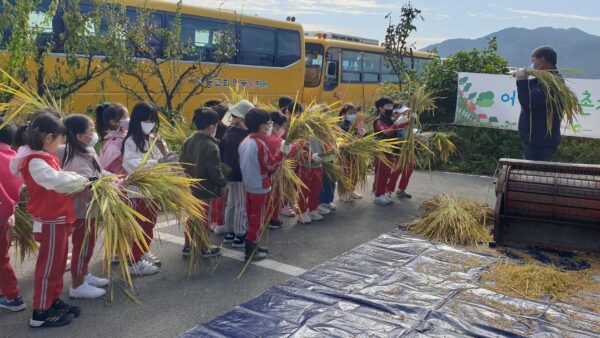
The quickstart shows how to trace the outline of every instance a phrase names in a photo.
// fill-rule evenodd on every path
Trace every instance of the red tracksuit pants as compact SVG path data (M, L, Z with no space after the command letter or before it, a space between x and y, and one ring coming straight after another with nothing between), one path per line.
M61 293L63 288L63 275L65 271L68 251L68 238L71 226L66 224L55 224L34 222L34 237L40 244L35 270L33 308L35 310L48 310Z
M8 300L13 300L21 295L20 294L15 273L10 263L9 248L10 250L12 239L12 229L7 226L7 224L0 224L0 290L3 296Z
M378 197L385 194L391 178L394 160L394 155L387 155L387 159L391 165L387 165L383 162L377 158L375 158L375 167L374 188L375 196ZM395 184L395 180L392 184L392 189Z
M219 226L221 226L225 224L224 219L224 212L226 205L226 198L221 197L215 199L211 207L211 221L210 225L214 223L215 224Z
M154 235L154 229L157 219L157 215L147 203L144 199L136 198L132 200L133 206L136 211L145 217L149 221L143 221L138 218L136 219L138 223L144 232L147 248L143 247L134 243L133 245L132 252L134 262L140 261L142 256L147 252L152 242Z
M299 203L300 212L303 213L316 210L319 204L319 197L322 189L323 173L323 168L310 168L299 166L298 169L298 176L306 186L301 189L299 196Z
M94 219L89 223L89 231L88 228L88 224L86 219L77 219L72 226L72 240L71 275L74 277L88 275L88 267L94 251L97 235L97 225Z
M386 188L386 192L394 192L396 182L400 176L400 180L398 184L398 191L405 191L409 183L409 181L413 171L413 165L409 165L404 168L399 167L392 171Z
M246 235L246 239L257 243L262 228L265 224L266 219L270 212L270 209L268 205L269 193L265 194L253 194L246 191L246 208L248 224L248 230Z

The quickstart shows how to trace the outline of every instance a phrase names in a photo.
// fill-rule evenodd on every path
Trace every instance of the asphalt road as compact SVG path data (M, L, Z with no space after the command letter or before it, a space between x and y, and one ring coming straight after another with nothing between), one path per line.
M28 323L31 313L30 308L18 314L0 310L0 337L11 337L174 337L199 324L210 320L237 305L255 297L267 289L344 252L396 228L399 223L418 217L418 207L421 202L439 193L451 193L489 203L492 207L495 203L494 188L492 178L443 173L414 172L408 191L414 195L412 199L397 200L392 206L379 206L374 204L371 194L365 193L365 198L352 203L339 203L336 211L322 221L308 225L296 224L293 218L284 218L286 225L280 229L270 232L268 242L271 253L268 261L250 267L240 279L236 278L242 267L241 250L234 251L227 245L224 256L216 260L205 260L197 273L187 276L187 261L181 257L182 230L176 225L161 223L158 230L161 240L153 244L153 252L162 259L163 266L157 275L134 279L140 304L132 302L118 287L114 287L112 304L102 300L69 300L70 274L66 273L62 299L82 308L82 315L69 326L52 329L30 329ZM19 285L25 301L30 307L32 298L34 260L28 260L21 264L12 260L19 279ZM101 261L95 255L91 264L92 273L101 274ZM214 244L220 244L221 237L214 237Z

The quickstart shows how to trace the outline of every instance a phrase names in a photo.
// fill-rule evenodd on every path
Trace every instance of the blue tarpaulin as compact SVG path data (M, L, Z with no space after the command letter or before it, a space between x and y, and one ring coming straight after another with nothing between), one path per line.
M484 270L498 260L499 256L434 243L408 236L399 231L378 238L349 251L277 286L209 322L200 325L184 333L181 337L450 337L474 336L479 337L508 337L531 336L558 337L600 337L600 314L576 305L533 301L501 295L480 287L479 279Z

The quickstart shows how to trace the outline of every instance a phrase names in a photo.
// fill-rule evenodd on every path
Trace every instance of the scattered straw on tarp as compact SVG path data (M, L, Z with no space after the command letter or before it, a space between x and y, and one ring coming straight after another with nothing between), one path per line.
M481 221L481 218L485 219L485 216L480 218L474 213L473 202L453 196L443 194L436 197L435 202L430 202L425 204L425 208L429 209L421 219L410 225L409 230L413 233L424 237L430 240L438 241L454 245L468 245L487 244L491 238L490 232ZM485 215L485 209L478 211Z

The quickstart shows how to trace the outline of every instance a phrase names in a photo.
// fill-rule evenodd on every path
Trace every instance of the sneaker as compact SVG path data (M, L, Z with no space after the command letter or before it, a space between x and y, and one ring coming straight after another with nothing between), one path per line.
M70 305L66 303L59 299L56 299L52 306L53 309L57 310L57 311L65 314L69 314L76 318L80 316L81 310L79 307Z
M257 245L257 243L249 241L245 241L245 261L251 260L254 261L258 261L266 259L268 256L267 252L265 252L263 248L261 251L261 247Z
M292 207L288 206L285 206L281 209L280 214L287 217L294 217L295 215L294 209Z
M158 258L150 251L149 251L142 256L142 260L144 260L157 267L161 267L162 265L162 263L159 258Z
M316 210L320 215L327 215L331 213L331 211L327 206L329 205L325 204L322 204L318 206Z
M0 301L0 308L15 312L18 312L23 310L27 307L26 306L24 302L20 296L10 301L9 300L5 298L1 298Z
M241 248L245 247L245 236L235 236L235 237L232 243L232 247L235 248Z
M354 192L352 194L352 198L355 199L362 199L363 197L360 193Z
M120 263L119 255L114 255L111 259L111 264L116 264Z
M217 225L213 230L215 235L220 236L226 234L226 229L224 225Z
M312 210L314 211L309 212L309 216L312 221L319 221L323 219L323 216L316 210Z
M275 230L281 228L283 224L284 223L279 220L276 221L272 220L271 220L269 224L269 229L271 229Z
M383 194L384 198L385 198L392 203L394 202L394 201L391 196L391 192L387 192L384 196Z
M48 309L50 310L44 311L33 311L32 317L29 323L30 327L34 328L45 327L58 327L67 325L71 322L73 317L68 314L60 312L53 308Z
M155 274L159 271L158 267L155 266L148 262L144 260L140 260L134 265L130 266L131 270L131 272L140 276L151 275Z
M335 203L331 202L333 203L330 203L327 205L330 210L332 211L336 210L337 207Z
M106 290L91 285L85 282L75 289L71 287L69 293L69 298L80 299L93 299L101 297L106 294Z
M221 248L217 247L213 247L211 248L206 250L202 250L202 254L204 258L207 258L219 256L221 255Z
M412 195L409 194L404 191L397 191L396 193L396 197L401 198L408 198L408 199L412 198Z
M233 242L235 238L235 234L232 232L227 232L224 237L223 242L224 243L231 243Z
M189 245L188 244L184 245L184 246L182 250L182 255L185 257L189 257L190 255L190 250L191 250Z
M297 219L298 223L305 224L309 224L313 221L312 220L308 211L302 214L298 215Z
M109 280L105 278L100 278L89 273L84 277L84 282L92 286L97 287L105 287L109 285Z
M376 204L381 205L389 205L393 203L384 195L383 195L376 197L375 200L374 200Z
M267 247L262 246L258 245L256 251L257 249L257 252L265 253L268 254L269 252L269 248Z

